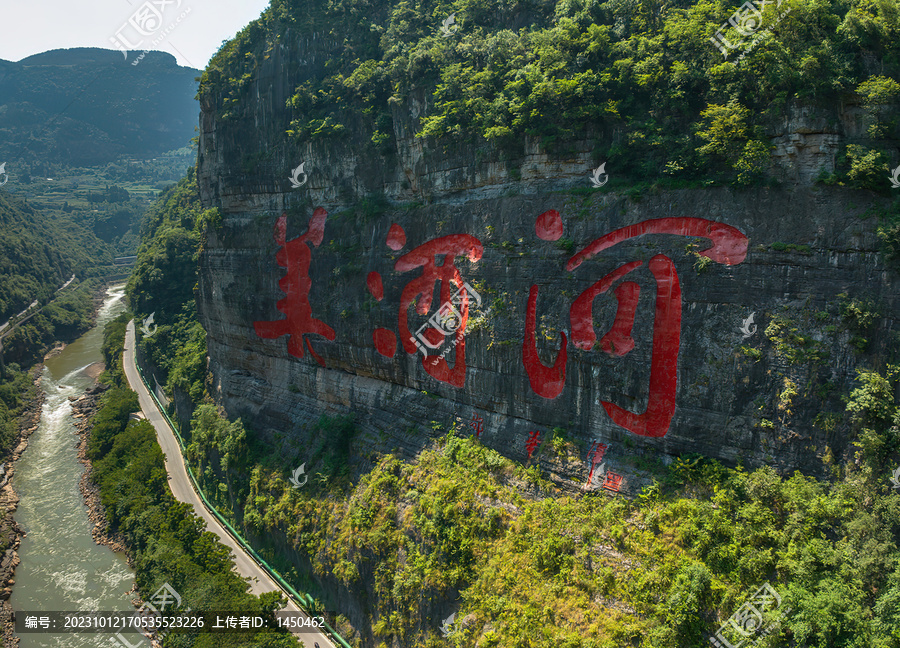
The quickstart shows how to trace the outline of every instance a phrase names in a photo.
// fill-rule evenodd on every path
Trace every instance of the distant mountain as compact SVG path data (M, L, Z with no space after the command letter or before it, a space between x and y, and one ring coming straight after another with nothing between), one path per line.
M105 164L123 156L145 158L185 146L193 136L200 112L195 98L199 70L178 66L174 57L163 52L148 52L137 66L133 55L126 60L120 52L95 48L75 48L49 51L14 62L0 60L0 161L39 162L78 166L92 166Z
M34 300L45 301L74 273L80 280L100 274L96 267L111 264L113 259L112 249L86 226L77 222L67 214L53 210L39 210L0 189L0 323L5 322L10 316L23 310Z

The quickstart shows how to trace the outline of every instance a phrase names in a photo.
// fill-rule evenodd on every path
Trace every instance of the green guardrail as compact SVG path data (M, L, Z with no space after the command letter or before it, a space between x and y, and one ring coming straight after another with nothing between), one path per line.
M185 456L186 448L182 437L177 427L168 414L165 407L161 404L154 390L150 385L137 361L135 365L142 380L158 409L174 432L180 446L185 467L194 489L209 510L226 529L238 544L251 555L255 562L267 572L289 595L300 608L311 616L315 615L310 612L314 606L314 599L307 593L301 594L285 580L278 571L268 564L230 524L207 499L193 473ZM328 623L323 617L325 628L330 636L345 648L352 648Z

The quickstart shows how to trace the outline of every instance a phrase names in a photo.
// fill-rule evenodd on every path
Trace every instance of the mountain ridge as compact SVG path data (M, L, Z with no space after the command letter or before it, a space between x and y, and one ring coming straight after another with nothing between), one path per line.
M3 61L0 65L0 106L6 117L0 125L0 159L21 164L45 163L51 159L56 165L93 166L107 163L123 156L146 158L186 146L193 135L197 113L192 90L200 71L178 66L173 56L162 52L149 52L137 66L117 52L96 47L53 50L27 57L18 62Z

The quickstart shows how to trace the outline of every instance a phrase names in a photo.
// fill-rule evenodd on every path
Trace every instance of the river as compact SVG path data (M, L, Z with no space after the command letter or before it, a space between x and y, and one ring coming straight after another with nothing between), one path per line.
M126 594L135 580L123 556L95 543L91 536L92 525L78 485L85 468L77 459L75 425L68 396L79 396L93 383L84 373L85 367L102 360L101 348L104 325L123 311L124 286L114 286L108 290L95 327L45 363L42 384L46 396L39 426L29 439L28 447L16 466L13 487L21 498L15 518L27 533L18 552L22 563L17 568L10 603L15 611L73 611L77 610L134 611ZM111 634L55 634L22 633L19 648L37 648L63 646L67 648L100 647L110 648Z

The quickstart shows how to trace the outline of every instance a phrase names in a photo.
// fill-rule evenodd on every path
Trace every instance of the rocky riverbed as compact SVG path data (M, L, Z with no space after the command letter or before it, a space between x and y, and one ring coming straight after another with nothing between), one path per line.
M42 365L37 365L31 372L36 389L34 398L20 419L18 437L14 449L0 469L0 558L0 616L3 620L3 648L14 648L20 640L15 636L9 599L15 580L15 570L20 561L17 551L26 532L14 520L14 514L18 507L19 498L11 483L17 462L28 446L28 439L39 427L45 394L41 386ZM87 466L79 486L89 510L89 517L94 524L92 535L95 541L127 555L126 546L120 534L109 532L106 516L99 497L99 489L91 480L91 466L85 455L90 422L98 406L99 398L108 387L96 383L80 397L72 401L73 416L76 420L78 453L79 460Z
M105 385L96 383L72 402L72 415L75 420L76 433L79 437L77 444L77 454L79 461L86 465L86 470L80 479L79 487L88 508L88 516L93 524L92 536L97 543L108 547L114 551L126 554L129 566L133 569L133 562L122 534L110 531L106 513L100 498L100 490L92 478L93 468L86 455L87 445L92 419L98 408L100 397L109 387Z
M23 529L15 522L14 513L18 507L19 499L11 484L17 460L27 448L29 436L38 429L45 395L40 385L43 366L38 364L30 371L35 387L35 396L20 419L18 433L15 448L2 465L0 476L0 545L2 556L0 560L0 616L3 620L3 648L12 648L17 646L19 640L14 633L14 624L12 620L12 610L9 600L15 580L15 569L20 561L17 551L24 533Z

